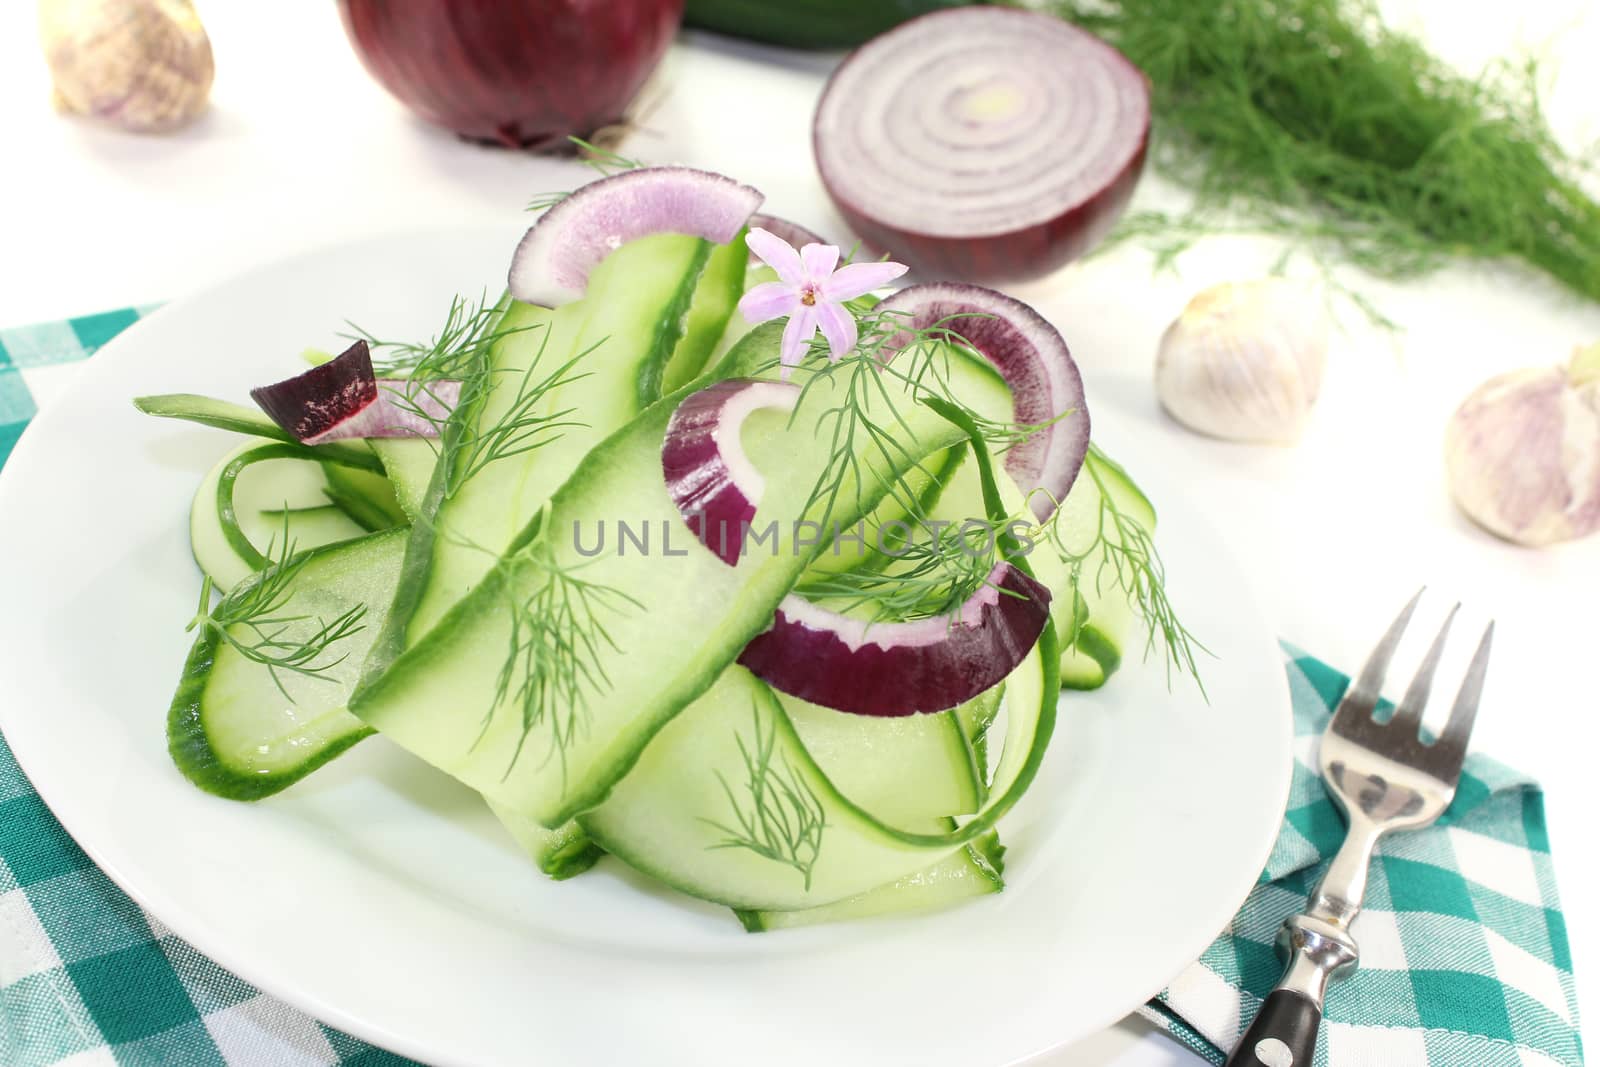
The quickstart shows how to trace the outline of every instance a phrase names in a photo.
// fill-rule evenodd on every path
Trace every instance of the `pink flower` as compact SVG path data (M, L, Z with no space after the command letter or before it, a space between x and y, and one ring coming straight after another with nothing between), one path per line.
M788 316L781 344L782 377L786 380L792 368L800 364L818 327L829 343L830 361L837 361L855 348L859 334L854 316L843 304L884 285L906 273L907 266L891 262L854 263L836 270L841 250L835 245L808 244L798 250L781 238L757 226L748 232L747 243L751 251L778 273L779 281L758 285L740 300L739 309L749 323L757 324Z

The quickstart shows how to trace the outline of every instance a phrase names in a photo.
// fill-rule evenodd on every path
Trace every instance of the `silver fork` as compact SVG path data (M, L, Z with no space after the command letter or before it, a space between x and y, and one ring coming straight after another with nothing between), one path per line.
M1287 970L1227 1062L1227 1067L1311 1067L1320 1025L1323 1000L1329 979L1353 969L1359 953L1349 927L1362 906L1373 849L1383 834L1432 825L1453 799L1479 702L1490 653L1493 622L1485 630L1459 690L1447 725L1435 741L1426 744L1420 737L1422 715L1456 607L1444 623L1390 720L1381 724L1373 716L1393 654L1422 594L1420 590L1394 621L1339 704L1320 742L1319 764L1326 788L1348 818L1348 835L1319 884L1307 912L1286 919L1280 938L1290 952Z

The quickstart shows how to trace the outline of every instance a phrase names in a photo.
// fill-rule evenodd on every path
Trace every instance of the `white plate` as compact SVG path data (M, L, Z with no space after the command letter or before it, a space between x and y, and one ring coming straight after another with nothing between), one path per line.
M470 792L377 738L280 796L250 806L204 796L176 773L166 755L163 720L186 649L199 579L189 555L186 513L198 477L229 444L224 433L139 416L128 402L134 395L184 390L243 400L249 386L287 375L306 345L334 346L347 318L386 336L426 337L454 292L497 291L516 232L387 236L266 267L157 312L97 354L73 389L34 423L0 476L0 726L24 769L64 826L119 885L181 936L247 980L334 1025L400 1052L439 1064L917 1064L923 1067L985 1067L1010 1063L1107 1026L1160 988L1223 928L1261 870L1282 815L1291 763L1291 713L1278 651L1224 542L1161 475L1163 465L1101 417L1096 435L1144 481L1162 510L1160 537L1176 605L1217 658L1204 664L1209 706L1181 679L1169 694L1159 665L1131 663L1100 693L1069 696L1040 780L1003 827L1009 847L1006 893L946 913L752 937L723 910L659 890L611 860L574 882L548 883L523 858Z

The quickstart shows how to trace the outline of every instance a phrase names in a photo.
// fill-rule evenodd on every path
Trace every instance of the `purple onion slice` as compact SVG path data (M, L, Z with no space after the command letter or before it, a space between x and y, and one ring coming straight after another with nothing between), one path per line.
M940 616L908 622L871 624L823 609L793 594L783 599L772 627L752 640L741 653L739 662L776 689L818 705L860 715L899 716L950 709L993 687L1005 678L1034 646L1049 618L1050 596L1048 589L1012 565L1002 561L991 571L984 586L963 604L957 617Z
M1026 425L1049 424L1006 452L1005 468L1028 498L1037 519L1046 520L1067 493L1081 469L1090 441L1090 422L1081 375L1060 332L1030 306L992 290L960 283L912 285L887 297L878 310L905 315L908 329L925 330L942 323L990 362L1011 389L1015 422Z
M744 421L758 409L793 410L801 391L798 385L743 379L727 379L700 390L681 401L669 420L662 451L663 474L671 498L700 541L728 565L736 565L741 553L746 525L753 519L766 481L744 451L739 437Z
M819 102L813 123L814 150L822 182L846 220L868 245L908 264L926 276L990 282L1023 280L1043 275L1088 251L1105 236L1128 202L1145 158L1150 118L1149 81L1118 50L1052 15L1000 7L963 7L914 19L858 48L834 73Z
M461 383L450 379L416 382L406 379L379 379L375 375L367 342L359 339L334 359L287 380L252 389L250 395L267 415L303 444L316 445L341 439L391 437L438 437L439 426L459 401Z
M809 244L830 244L824 238L808 228L783 218L762 213L752 215L749 221L750 228L760 227L780 238L797 249ZM758 264L762 262L752 251L750 258L752 264Z
M582 297L590 273L609 253L632 239L654 234L673 233L697 236L721 245L733 240L765 198L759 191L719 174L683 167L651 167L624 172L587 184L548 209L527 232L514 253L508 277L511 295L520 301L554 307Z

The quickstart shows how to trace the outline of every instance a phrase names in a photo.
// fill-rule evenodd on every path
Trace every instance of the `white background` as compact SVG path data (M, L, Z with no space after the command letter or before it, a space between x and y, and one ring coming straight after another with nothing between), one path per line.
M1191 293L1209 283L1261 274L1280 250L1269 242L1218 238L1188 254L1178 275L1152 276L1146 252L1124 248L1018 292L1060 325L1087 377L1091 404L1133 431L1165 439L1172 467L1256 570L1256 591L1280 634L1339 666L1357 665L1388 619L1420 583L1435 590L1420 632L1456 598L1466 602L1465 631L1492 615L1500 625L1477 746L1542 780L1581 989L1600 955L1600 863L1594 852L1599 637L1600 539L1534 552L1497 542L1459 517L1445 493L1440 451L1444 420L1467 391L1489 375L1515 367L1562 362L1575 344L1600 340L1600 303L1586 303L1523 271L1464 266L1418 284L1391 287L1350 275L1404 331L1391 337L1373 330L1353 311L1334 338L1325 390L1305 440L1293 450L1234 446L1191 437L1160 414L1149 382L1155 339ZM125 135L53 113L29 2L0 2L0 325L9 326L178 297L234 271L304 248L407 226L508 222L532 194L574 184L572 165L466 145L413 119L368 79L349 51L330 0L288 0L268 6L221 0L201 5L219 67L210 114L182 133L157 139ZM649 160L690 162L731 173L763 189L769 208L843 240L846 231L827 203L810 162L809 117L819 86L837 57L787 53L690 33L677 45L648 94L653 108L626 151ZM1420 32L1441 52L1470 70L1521 45L1543 49L1560 69L1546 101L1556 131L1576 147L1600 138L1600 14L1583 0L1498 5L1434 1L1384 4L1393 19ZM1200 1062L1134 1021L1040 1063L1146 1065ZM1136 202L1149 206L1179 202L1174 191L1147 179ZM1461 670L1466 637L1443 673Z

